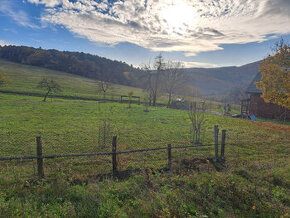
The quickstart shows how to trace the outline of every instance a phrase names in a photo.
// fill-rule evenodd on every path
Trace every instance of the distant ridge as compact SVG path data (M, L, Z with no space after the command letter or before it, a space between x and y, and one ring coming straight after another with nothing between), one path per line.
M10 61L28 65L36 66L65 72L94 79L103 80L108 80L115 83L126 85L134 85L133 81L134 73L138 70L130 66L124 62L119 61L115 61L102 57L95 55L88 54L81 52L76 52L60 51L53 49L47 50L43 49L24 46L11 46L6 46L0 47L0 58ZM132 72L131 74L129 73L124 74L124 72Z
M95 55L88 54L81 52L60 51L53 49L47 50L40 48L36 48L24 46L10 46L0 46L0 58L10 61L22 64L36 66L65 72L76 75L99 80L108 80L114 83L119 84L133 86L138 86L139 82L139 77L145 73L141 70L133 67L124 62L109 59ZM203 95L219 95L230 92L234 89L242 89L247 87L259 71L259 61L238 67L234 66L230 67L210 68L188 68L184 69L189 78L187 83L199 89Z
M228 92L233 89L239 88L240 89L246 89L250 83L259 71L259 65L260 61L259 61L237 67L235 66L230 67L210 68L191 68L185 69L186 72L191 79L191 84L202 91L203 95L219 94Z

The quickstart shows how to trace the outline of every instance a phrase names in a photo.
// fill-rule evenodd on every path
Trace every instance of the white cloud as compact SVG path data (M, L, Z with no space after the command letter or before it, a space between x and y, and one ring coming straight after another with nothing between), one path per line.
M27 0L32 3L42 4L47 7L45 12L41 18L43 22L61 25L65 27L74 33L87 38L92 41L113 44L121 42L129 42L156 51L180 51L185 52L186 56L192 56L199 52L211 51L223 49L219 45L224 44L259 42L267 40L267 35L271 34L272 36L290 33L290 7L289 0L202 0L177 0L173 5L166 0L117 0L113 3L108 1L80 0L73 2L66 0Z
M28 2L36 4L43 4L48 7L54 7L60 4L61 4L62 1L60 0L27 0Z
M0 40L0 46L11 45L11 44L2 40Z
M185 68L214 68L219 67L218 65L210 63L198 62L189 62L183 61L181 62Z
M1 0L0 9L0 13L1 13L12 18L12 19L20 25L32 28L37 28L37 26L30 21L28 14L24 11L15 9L15 4L14 6L13 1Z

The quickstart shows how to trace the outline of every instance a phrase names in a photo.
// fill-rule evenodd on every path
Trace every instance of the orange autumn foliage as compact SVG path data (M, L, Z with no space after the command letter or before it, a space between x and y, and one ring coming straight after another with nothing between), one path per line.
M276 50L274 55L270 55L262 61L259 69L262 75L261 81L256 83L257 87L263 91L262 97L265 101L269 103L269 102L280 105L286 108L290 109L290 47L282 41L276 45Z

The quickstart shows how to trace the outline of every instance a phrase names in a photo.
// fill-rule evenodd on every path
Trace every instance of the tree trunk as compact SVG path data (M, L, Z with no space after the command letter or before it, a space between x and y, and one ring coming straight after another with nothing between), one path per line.
M155 92L153 95L153 106L156 106L156 100L157 98Z
M169 93L168 100L167 108L171 107L172 99L171 101L172 95L173 94Z
M50 91L48 91L45 95L43 101L44 102L46 102L46 99Z

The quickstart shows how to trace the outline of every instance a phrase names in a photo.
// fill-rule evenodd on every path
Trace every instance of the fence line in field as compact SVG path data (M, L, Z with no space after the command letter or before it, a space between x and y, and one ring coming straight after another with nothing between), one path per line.
M214 130L215 140L215 144L200 144L181 146L173 146L169 143L167 147L162 147L143 149L132 150L122 151L117 151L117 136L113 136L112 147L112 152L87 153L73 154L51 155L42 155L42 141L41 136L36 136L36 154L38 155L32 156L27 156L5 157L0 157L0 161L16 160L33 159L37 159L37 163L38 177L43 179L44 175L43 159L66 158L73 157L96 156L112 156L112 161L113 175L116 175L117 171L117 155L133 153L137 153L154 151L167 150L168 156L168 166L169 171L171 169L172 161L172 149L179 149L199 147L214 146L215 148L215 156L214 160L217 162L224 160L226 135L226 130L222 130L221 154L219 157L218 133L219 131L218 126L215 126Z
M41 158L45 159L64 158L74 157L91 156L103 156L108 155L108 156L113 154L113 152L99 152L95 153L88 153L72 154L52 155L46 155L36 156L38 155L32 156L34 155L28 156L24 156L4 157L0 157L0 161L3 160L3 161L8 160L18 160L33 159L37 159ZM158 148L141 149L133 150L122 151L118 151L114 152L118 155L119 154L121 154L135 153L142 152L154 151L161 150L165 150L169 148L167 147L160 147ZM170 148L175 149L190 148L195 147L199 147L212 146L215 144L198 144L198 145L178 146L173 146Z

